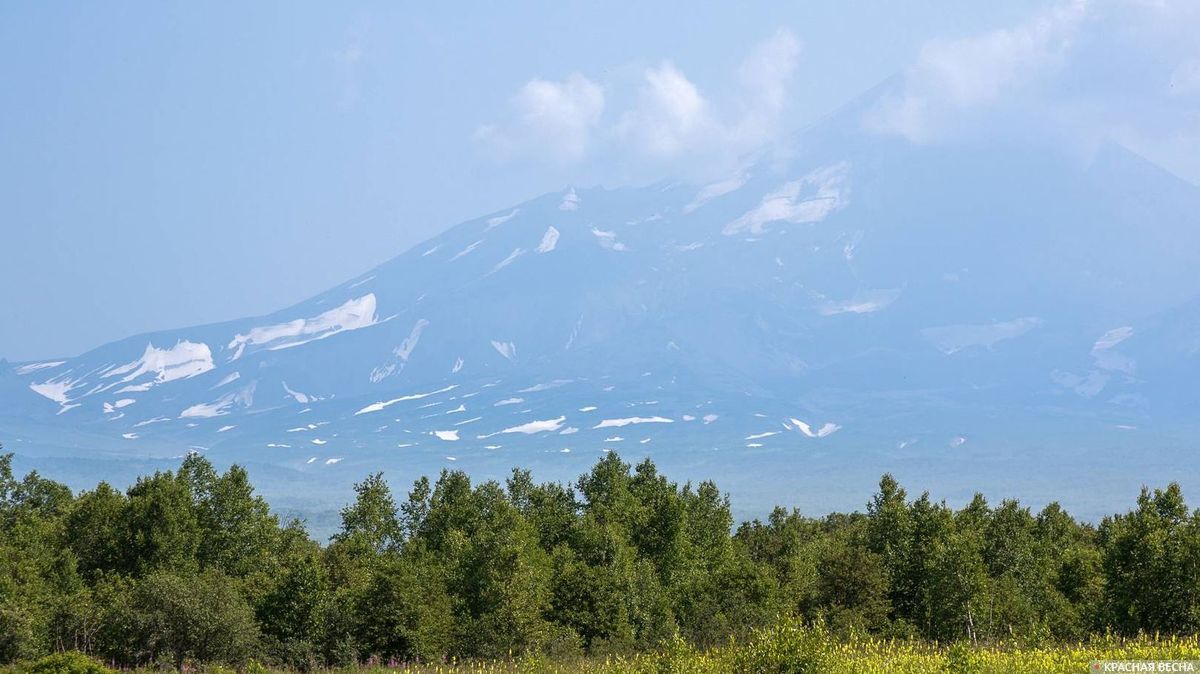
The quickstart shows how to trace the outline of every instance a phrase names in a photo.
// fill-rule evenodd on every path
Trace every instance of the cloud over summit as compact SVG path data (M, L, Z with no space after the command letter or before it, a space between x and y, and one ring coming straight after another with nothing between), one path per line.
M505 118L483 124L475 131L475 138L501 159L547 159L564 164L575 164L603 156L631 156L650 163L668 163L694 157L733 158L770 140L779 132L788 97L788 88L801 50L800 40L787 29L781 29L754 47L736 71L738 85L727 98L711 98L675 63L667 59L640 71L635 91L615 90L617 83L601 83L577 72L560 81L535 78L525 83L511 99ZM620 108L608 104L610 100L626 101Z

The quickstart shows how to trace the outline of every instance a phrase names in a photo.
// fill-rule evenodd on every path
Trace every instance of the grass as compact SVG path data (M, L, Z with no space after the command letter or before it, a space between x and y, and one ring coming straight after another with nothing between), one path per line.
M666 645L659 652L620 658L558 662L533 656L509 661L471 662L404 666L370 670L415 674L711 674L734 672L794 674L825 673L886 674L950 673L955 674L1063 673L1082 674L1090 671L1089 664L1096 660L1200 660L1200 636L1162 638L1144 637L1133 639L1101 638L1082 644L1037 647L952 645L940 646L924 642L879 640L866 637L836 640L822 630L790 622L759 632L745 643L699 652L680 639Z
M916 674L921 673L976 674L1043 673L1083 674L1090 671L1089 664L1097 660L1169 660L1200 661L1200 636L1158 638L1145 636L1132 639L1101 637L1086 643L1028 647L1015 645L973 646L965 643L943 646L919 641L881 640L868 637L834 638L821 628L790 621L756 632L748 641L706 651L697 650L678 638L655 652L624 657L555 661L539 655L502 660L399 665L387 667L376 665L337 670L328 670L328 674L611 674L714 674L731 672L789 674L853 673L858 674ZM88 659L74 655L76 663L63 662L62 656L51 656L38 662L0 669L0 673L27 674L96 674L72 665ZM195 668L210 674L233 674L233 670L218 666ZM246 674L274 672L253 664L242 671ZM57 657L56 666L38 666Z

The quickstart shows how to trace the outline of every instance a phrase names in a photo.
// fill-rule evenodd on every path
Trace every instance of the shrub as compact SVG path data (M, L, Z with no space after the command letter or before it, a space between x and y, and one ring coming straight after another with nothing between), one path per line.
M829 634L821 624L810 626L796 619L786 619L772 627L756 631L745 646L737 650L735 671L788 674L809 674L828 670L832 660Z
M115 674L115 672L87 655L76 651L70 651L49 655L35 661L24 670L29 674Z

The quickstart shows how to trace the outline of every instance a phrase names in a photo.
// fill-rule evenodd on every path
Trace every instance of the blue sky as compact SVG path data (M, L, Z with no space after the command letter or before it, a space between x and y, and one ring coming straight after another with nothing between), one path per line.
M0 356L17 360L69 355L130 334L270 312L353 276L455 223L569 184L619 186L678 176L696 178L827 113L887 77L902 76L906 92L862 123L874 133L900 136L911 142L950 142L999 118L1065 131L1084 149L1102 138L1116 139L1194 182L1200 182L1200 4L1188 1L1028 2L931 2L775 3L480 3L451 8L448 3L101 3L11 2L0 4L0 279Z

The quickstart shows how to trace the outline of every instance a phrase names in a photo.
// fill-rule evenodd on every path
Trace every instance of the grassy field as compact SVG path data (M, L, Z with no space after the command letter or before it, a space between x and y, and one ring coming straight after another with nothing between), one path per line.
M757 633L746 642L701 652L679 639L653 653L605 659L552 660L538 655L501 660L419 664L368 664L352 668L326 670L326 674L548 674L552 673L575 674L713 674L731 672L794 674L826 673L903 674L942 672L957 674L1060 673L1082 674L1093 671L1093 661L1167 660L1194 661L1200 669L1200 636L1161 638L1141 637L1134 639L1105 638L1081 644L1038 647L949 645L940 646L923 642L878 640L869 638L834 639L822 629L787 622ZM112 674L101 665L78 654L59 654L35 662L0 669L0 674ZM217 665L187 667L188 671L209 674L234 674L234 669ZM253 663L240 669L243 674L269 674L275 670Z
M624 658L557 662L530 657L509 662L475 662L390 668L385 671L419 674L515 673L612 674L627 672L641 674L713 674L731 672L795 674L821 673L914 674L930 672L996 674L1023 673L1083 673L1091 671L1090 664L1097 660L1200 660L1200 638L1110 640L1084 644L1030 648L1010 647L973 647L965 645L942 647L916 642L864 640L837 641L812 630L784 626L761 634L750 642L700 653L678 641L657 653Z

